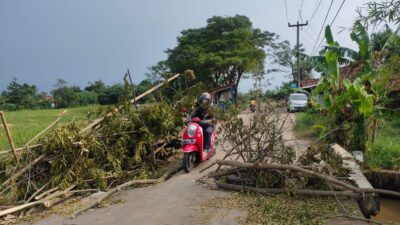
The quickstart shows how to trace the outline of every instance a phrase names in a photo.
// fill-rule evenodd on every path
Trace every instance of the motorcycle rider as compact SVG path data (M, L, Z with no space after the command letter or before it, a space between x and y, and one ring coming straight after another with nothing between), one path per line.
M251 98L250 100L250 104L249 105L251 106L256 104L256 102L254 98Z
M200 95L199 101L199 105L190 116L190 119L194 118L198 118L202 120L203 121L199 124L203 128L204 142L204 151L209 152L210 150L210 146L211 138L214 128L214 117L210 107L211 103L211 95L207 92L205 92Z

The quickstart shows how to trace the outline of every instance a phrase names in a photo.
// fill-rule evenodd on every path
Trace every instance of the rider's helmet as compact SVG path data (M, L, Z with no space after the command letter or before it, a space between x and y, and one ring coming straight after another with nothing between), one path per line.
M199 99L201 104L203 105L207 105L211 103L211 95L207 92L205 92L201 94Z

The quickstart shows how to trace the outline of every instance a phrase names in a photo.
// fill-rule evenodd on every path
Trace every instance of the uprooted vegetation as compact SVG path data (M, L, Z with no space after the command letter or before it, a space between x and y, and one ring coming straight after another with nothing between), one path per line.
M216 160L217 170L211 172L199 181L208 183L213 182L218 188L233 191L257 193L262 195L281 194L286 195L286 198L292 198L304 202L304 198L299 196L309 196L313 198L317 196L330 196L331 202L337 201L338 206L342 205L343 198L352 198L358 200L362 211L366 217L377 212L375 205L368 205L369 201L365 196L369 193L383 193L400 196L400 193L377 189L358 188L348 177L349 171L342 166L343 162L341 157L336 154L329 145L311 145L304 154L296 158L294 150L286 146L282 136L288 117L283 115L277 110L265 109L255 114L247 126L237 113L233 112L222 120L220 132L227 144L222 148L227 152L223 160ZM341 216L364 220L343 207L340 206ZM314 212L306 216L310 221L316 216ZM327 216L321 211L320 218ZM321 220L317 219L316 225L327 218Z
M176 103L191 105L201 88L195 85L177 90L174 96L170 96L169 101L160 93L160 101L154 104L144 105L132 105L128 97L118 106L112 106L98 109L97 116L104 119L95 121L83 129L75 121L55 127L38 141L39 144L32 148L28 146L19 152L18 157L9 154L2 157L0 161L0 205L11 205L0 212L0 216L21 211L29 213L31 208L36 206L47 208L75 194L84 194L97 191L107 191L95 204L120 189L134 185L138 185L158 183L163 181L179 168L179 164L171 166L170 156L174 156L175 150L180 144L178 135L184 124ZM166 82L162 84L168 88L174 87Z

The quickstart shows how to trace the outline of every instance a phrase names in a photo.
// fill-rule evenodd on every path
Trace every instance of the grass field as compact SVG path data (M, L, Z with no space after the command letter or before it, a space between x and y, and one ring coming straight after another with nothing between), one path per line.
M392 116L385 119L385 120L378 130L377 140L373 143L368 143L368 147L365 156L368 166L372 168L391 169L400 169L400 118L397 116ZM295 125L296 136L300 138L308 137L313 138L317 138L322 130L318 127L327 123L322 117L317 114L308 112L296 113L296 127Z
M48 110L27 110L11 112L5 112L6 119L11 131L16 147L21 147L22 146L38 133L41 131L54 121L65 109L50 109ZM98 106L91 106L72 108L66 110L68 110L64 115L60 121L60 123L64 123L69 122L73 119L77 120L82 121L86 120L88 113L92 112L97 110ZM10 146L3 125L0 125L0 150L10 149Z

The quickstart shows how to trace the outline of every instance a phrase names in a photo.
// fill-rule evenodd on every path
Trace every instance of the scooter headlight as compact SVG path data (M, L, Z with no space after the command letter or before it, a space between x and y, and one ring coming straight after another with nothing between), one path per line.
M189 125L188 129L188 133L189 137L193 137L195 134L197 127L194 125Z

